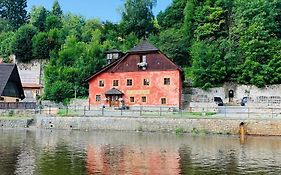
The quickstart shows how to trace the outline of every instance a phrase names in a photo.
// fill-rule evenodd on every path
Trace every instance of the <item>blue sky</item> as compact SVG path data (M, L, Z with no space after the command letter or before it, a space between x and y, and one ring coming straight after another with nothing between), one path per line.
M124 3L125 0L59 0L59 2L64 12L70 12L75 14L79 14L87 18L97 18L103 21L108 20L113 22L117 22L119 21L121 17L120 13L118 9L120 9ZM27 10L29 11L33 5L38 6L40 6L41 5L48 9L51 9L53 2L53 0L27 0L27 4L28 6ZM157 5L154 9L154 14L158 14L160 10L164 10L171 4L172 0L158 0Z

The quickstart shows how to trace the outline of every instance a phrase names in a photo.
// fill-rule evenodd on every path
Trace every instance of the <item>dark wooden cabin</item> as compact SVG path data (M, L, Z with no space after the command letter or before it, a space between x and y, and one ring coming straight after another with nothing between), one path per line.
M20 100L23 100L25 97L21 81L18 71L17 66L14 64L0 64L0 102L16 102Z

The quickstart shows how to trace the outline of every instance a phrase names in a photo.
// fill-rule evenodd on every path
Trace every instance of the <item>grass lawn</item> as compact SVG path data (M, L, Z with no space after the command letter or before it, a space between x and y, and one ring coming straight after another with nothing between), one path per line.
M75 111L74 109L70 109L64 108L63 109L59 109L58 111L58 115L63 117L78 116L82 114L83 114L83 110L79 109L78 109Z

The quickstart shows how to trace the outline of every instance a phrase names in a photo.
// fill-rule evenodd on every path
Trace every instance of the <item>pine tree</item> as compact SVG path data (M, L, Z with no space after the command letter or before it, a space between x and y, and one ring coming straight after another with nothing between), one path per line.
M0 0L0 17L8 20L12 25L14 29L17 29L26 22L27 18L27 12L25 9L27 6L27 0Z
M53 15L57 16L58 17L62 17L63 16L63 12L59 4L58 0L55 0L53 6L52 7L52 11L51 11Z

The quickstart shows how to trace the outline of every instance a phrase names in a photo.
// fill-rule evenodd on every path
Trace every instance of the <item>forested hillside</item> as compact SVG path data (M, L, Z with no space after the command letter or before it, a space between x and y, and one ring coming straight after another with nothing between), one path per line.
M268 84L281 84L281 0L257 0L253 1L243 0L173 0L172 4L165 10L154 16L152 11L156 4L156 0L125 0L120 22L116 24L109 21L100 21L96 19L86 19L81 16L63 13L59 4L55 1L50 11L42 7L33 7L30 13L26 13L26 0L0 0L0 54L6 63L10 54L15 54L18 60L25 62L35 59L46 59L48 63L45 67L45 94L44 98L60 102L74 97L75 88L78 96L87 96L87 83L83 82L85 78L105 65L105 51L114 48L125 52L146 37L174 61L185 69L186 79L191 81L193 86L208 88L221 85L225 82L232 82L244 84L251 84L262 87Z

